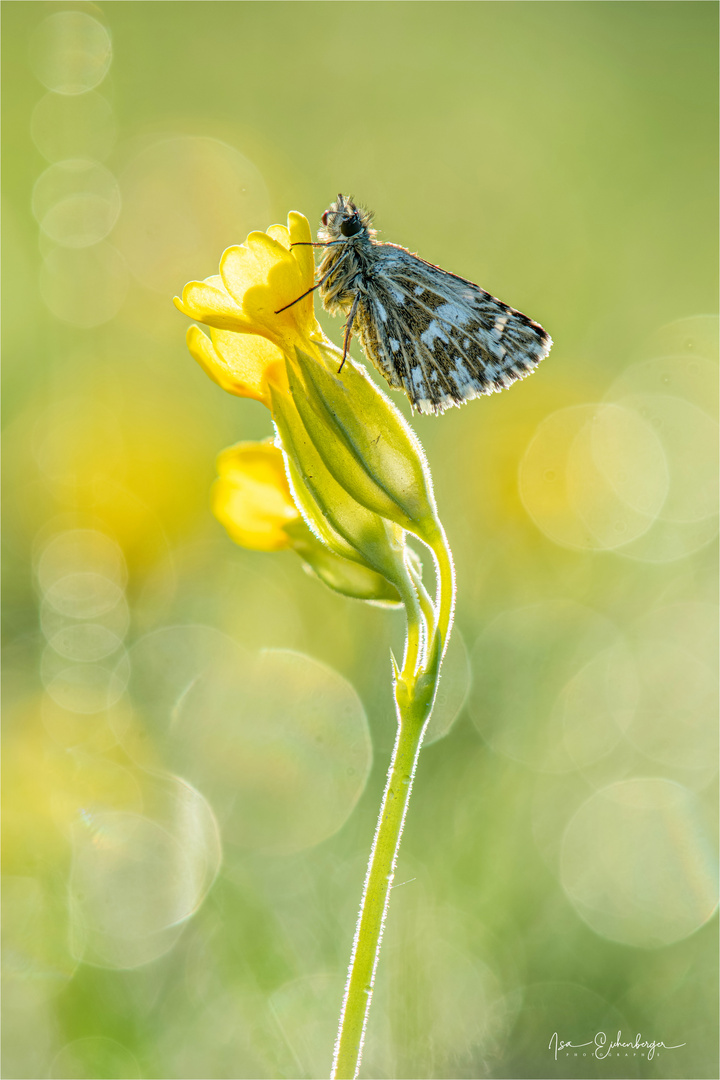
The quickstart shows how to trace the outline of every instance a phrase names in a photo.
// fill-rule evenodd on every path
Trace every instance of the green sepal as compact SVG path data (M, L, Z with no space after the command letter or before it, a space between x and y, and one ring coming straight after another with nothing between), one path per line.
M287 365L290 390L307 432L318 448L326 465L338 482L360 503L381 516L393 521L405 528L412 525L412 521L397 505L383 487L378 477L369 474L356 450L346 439L333 411L334 393L343 391L343 384L330 372L300 351L296 350L303 383L291 364ZM324 385L320 392L315 381L316 375ZM324 393L329 391L331 396L329 402Z
M408 578L404 560L404 539L399 529L355 500L337 481L327 468L317 446L306 430L291 398L271 387L273 417L288 465L288 476L298 508L305 518L310 528L340 556L357 561L375 571L402 590ZM332 432L325 430L324 439L332 439Z
M401 680L401 672L395 657L393 650L390 650L391 663L393 671L393 682L395 686Z
M287 475L294 500L310 532L340 558L350 561L354 561L363 566L367 566L365 559L348 541L331 526L330 522L304 481L294 459L286 453L285 460Z
M428 717L431 712L439 679L443 650L442 636L436 628L431 636L429 651L423 667L418 673L415 683L414 698L418 711L422 713L423 721Z
M359 502L424 540L435 534L437 527L436 509L429 469L421 444L394 404L383 394L362 369L347 359L340 376L296 348L297 363L304 382L304 395L292 373L292 365L287 365L292 390L308 431L312 434L314 428L331 428L333 439L319 441L318 446L327 466L336 478Z
M334 591L352 598L387 607L401 606L401 599L396 589L381 575L361 563L344 558L317 539L304 521L295 521L286 526L285 530L291 540L293 549L302 559L306 569Z
M441 634L435 629L432 634L429 650L423 666L413 675L403 677L393 659L395 674L394 693L400 723L423 727L431 714L439 680L442 651L442 643Z

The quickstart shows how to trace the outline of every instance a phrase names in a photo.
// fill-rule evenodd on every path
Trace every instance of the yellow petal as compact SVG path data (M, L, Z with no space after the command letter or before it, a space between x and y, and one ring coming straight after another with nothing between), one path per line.
M281 453L271 442L258 443L240 443L222 452L217 462L219 476L213 487L211 497L214 514L225 527L233 540L243 546L257 550L274 551L290 546L291 541L284 529L285 525L300 519L290 494Z
M285 225L277 224L269 227L267 230L268 235L273 239L289 250L290 248L291 241L289 229Z
M298 333L297 312L291 307L284 311L279 310L292 302L304 291L298 264L285 247L265 233L255 232L248 236L246 244L227 249L222 258L220 268L223 281L228 290L242 305L245 317L251 322L256 333L262 333L277 341L287 338L294 339Z
M239 305L215 277L204 281L191 281L183 288L182 299L174 297L175 306L186 315L195 320L215 327L243 332L252 332L252 327Z
M249 247L244 244L231 246L223 252L220 262L220 275L225 288L238 305L242 305L245 292L251 287L264 284L265 277Z
M315 266L312 246L309 246L313 239L307 217L293 210L288 216L289 235L291 244L298 245L291 248L292 256L297 262L300 269L302 279L305 283L303 291L311 287L314 281ZM306 302L308 310L312 313L312 299L310 296Z
M235 393L235 388L230 379L220 358L215 351L211 341L197 326L194 325L188 328L186 335L186 342L191 355L209 376L214 381L225 390L231 393Z
M274 365L280 365L284 375L285 368L283 354L279 348L266 338L255 334L238 334L227 331L213 330L211 336L213 344L225 367L237 384L244 387L243 396L253 397L261 401L269 407L269 393L266 383L271 368L275 370Z
M261 301L259 291L253 291L250 297L246 294L243 301L246 312L262 312L264 318L282 322L297 321L297 312L290 308L278 316L275 312L293 302L312 285L312 279L307 283L303 280L299 265L288 250L265 233L256 232L248 235L247 242L249 248L263 272L269 295Z
M295 211L290 211L288 215L288 229L291 243L296 244L302 242L310 242L313 238L308 220L302 213Z
M300 277L295 264L277 264L269 271L267 283L249 288L243 298L244 309L247 317L278 339L290 339L291 344L295 342L299 333L298 311L299 305L293 304L301 294Z
M288 249L265 232L256 231L249 234L246 241L247 246L261 269L261 273L265 279L272 269L278 264L286 263L291 266L294 262Z
M213 330L213 341L209 338L195 325L188 329L186 338L189 352L205 371L221 388L234 395L258 400L269 407L269 394L264 381L266 370L282 356L277 348L264 338L254 335L233 333L220 330Z

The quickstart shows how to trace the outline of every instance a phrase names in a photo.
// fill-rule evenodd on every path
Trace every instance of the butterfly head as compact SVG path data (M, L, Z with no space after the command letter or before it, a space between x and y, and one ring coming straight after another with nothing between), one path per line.
M350 198L339 194L337 199L322 215L321 226L318 232L318 239L323 242L335 242L345 240L373 240L377 232L371 228L372 215L370 211L355 205Z

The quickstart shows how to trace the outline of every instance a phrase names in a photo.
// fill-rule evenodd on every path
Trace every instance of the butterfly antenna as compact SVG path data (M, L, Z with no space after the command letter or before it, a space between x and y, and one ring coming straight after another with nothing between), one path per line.
M277 310L273 313L278 314L291 307L309 295L325 283L332 273L336 270L343 258L345 258L346 253L343 253L338 259L328 272L324 275L322 279L290 303Z

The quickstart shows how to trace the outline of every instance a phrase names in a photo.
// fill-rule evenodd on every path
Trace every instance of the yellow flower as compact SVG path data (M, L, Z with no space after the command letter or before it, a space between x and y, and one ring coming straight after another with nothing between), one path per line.
M243 442L224 450L217 459L218 478L213 485L211 496L213 512L235 542L244 547L265 551L276 551L293 545L284 527L300 520L300 515L292 499L286 476L281 452L269 440L264 442Z
M224 389L236 395L254 398L269 406L268 379L285 389L284 352L293 355L296 346L312 352L314 343L325 339L315 318L311 293L296 303L291 303L312 288L314 283L314 260L309 243L312 239L308 220L302 215L292 211L288 216L288 226L274 225L265 232L252 232L243 244L228 248L222 255L219 275L186 284L181 298L173 299L179 310L191 318L212 328L209 338L196 327L190 327L187 337L190 352L210 377ZM292 304L287 310L276 313L287 304Z

